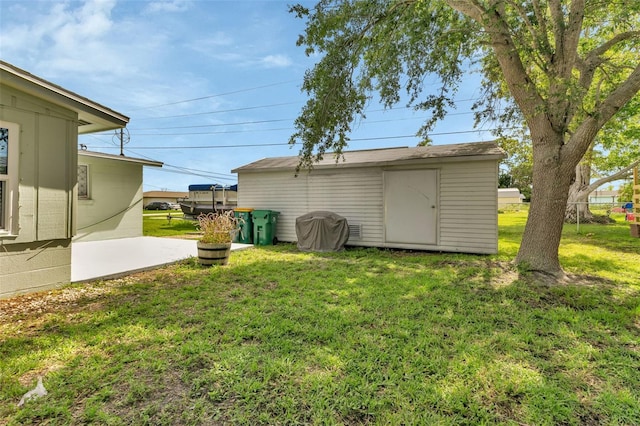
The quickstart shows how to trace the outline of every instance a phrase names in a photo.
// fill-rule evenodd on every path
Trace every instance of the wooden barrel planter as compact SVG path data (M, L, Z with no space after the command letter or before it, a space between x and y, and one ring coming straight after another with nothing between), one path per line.
M225 265L227 264L230 253L231 243L203 243L198 241L197 245L198 251L198 258L199 262L202 266Z

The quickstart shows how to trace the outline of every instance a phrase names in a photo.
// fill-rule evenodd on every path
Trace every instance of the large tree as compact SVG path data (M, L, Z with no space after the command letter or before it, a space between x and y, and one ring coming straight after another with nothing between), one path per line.
M640 100L637 96L613 117L599 133L576 168L576 177L570 188L565 220L571 222L576 222L578 214L581 223L600 220L591 213L588 198L589 194L604 185L631 176L633 168L640 164Z
M294 5L291 10L308 23L297 44L306 46L308 55L318 55L318 63L306 73L303 85L310 97L296 121L296 130L289 142L301 144L302 166L310 166L327 151L342 152L355 119L364 117L366 105L375 91L385 105L392 106L401 100L405 90L409 105L432 112L418 134L424 136L455 102L456 89L469 67L478 65L484 74L485 100L478 105L486 117L523 118L529 129L533 151L533 187L531 208L516 261L521 267L555 276L563 276L558 251L569 188L575 177L576 167L604 125L637 94L640 87L640 3L636 0L607 1L599 0L486 0L323 0L310 10L302 5ZM505 98L516 108L503 107ZM501 109L495 109L495 101L500 101Z

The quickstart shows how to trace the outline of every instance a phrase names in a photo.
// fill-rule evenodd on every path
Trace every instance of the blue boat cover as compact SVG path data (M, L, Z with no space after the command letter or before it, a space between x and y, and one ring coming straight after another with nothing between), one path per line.
M218 184L192 184L194 185L189 185L188 190L191 191L210 191L213 186L216 190L220 190L224 189L226 190L237 191L237 184L229 186L226 186Z

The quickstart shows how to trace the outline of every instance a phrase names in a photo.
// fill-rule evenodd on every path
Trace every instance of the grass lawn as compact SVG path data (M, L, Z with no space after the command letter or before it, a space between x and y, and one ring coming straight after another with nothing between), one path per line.
M103 424L107 425L278 424L474 425L479 424L547 425L638 425L640 416L640 240L629 237L629 228L620 217L616 225L566 226L560 259L574 282L555 286L541 285L519 276L509 263L517 251L525 219L524 213L500 214L500 254L483 256L363 249L324 254L301 253L288 244L234 252L227 267L204 269L191 260L178 265L111 281L79 285L52 292L0 301L0 424ZM16 405L23 393L33 387L39 374L50 394L19 409Z
M143 216L143 234L146 236L155 236L159 237L185 235L191 235L197 232L196 221L183 219L183 213L180 211L169 211L171 212L151 213ZM171 220L167 219L169 215L173 216Z

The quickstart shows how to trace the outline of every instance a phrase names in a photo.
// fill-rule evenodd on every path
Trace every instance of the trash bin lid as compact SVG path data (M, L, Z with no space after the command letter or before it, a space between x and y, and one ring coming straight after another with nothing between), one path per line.
M234 211L239 212L251 212L255 209L251 208L234 208Z
M278 211L262 209L255 209L257 210L253 210L253 214L259 216L265 216L270 215L275 216L273 215L278 215L281 213Z

